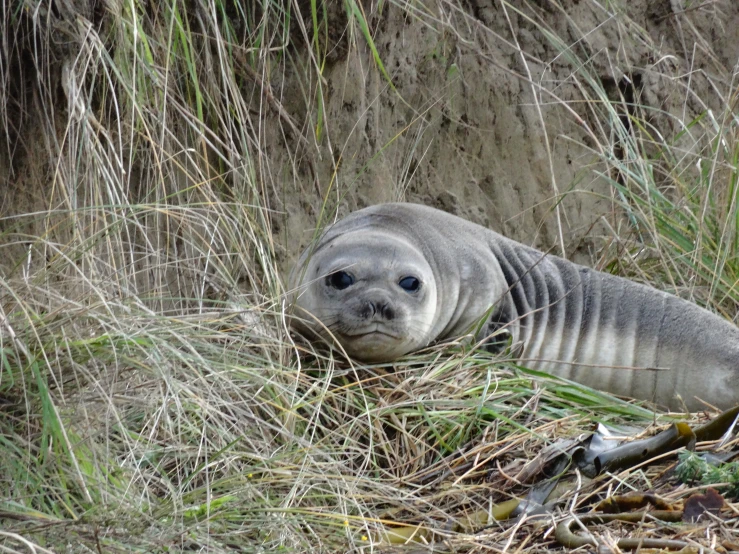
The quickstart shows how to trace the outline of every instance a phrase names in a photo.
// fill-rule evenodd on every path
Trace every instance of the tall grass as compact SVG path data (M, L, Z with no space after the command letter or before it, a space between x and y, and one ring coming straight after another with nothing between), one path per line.
M293 340L287 332L282 274L286 243L280 199L289 194L313 194L290 170L324 152L326 128L324 68L329 54L329 8L320 2L174 2L93 4L72 13L71 4L2 3L1 119L10 176L0 229L4 263L0 283L0 546L10 551L32 545L58 552L287 551L343 551L371 547L383 525L413 523L464 543L456 525L469 513L524 492L509 476L553 437L583 430L591 419L651 421L650 411L568 383L550 379L508 364L499 367L461 347L428 350L392 367L359 368ZM610 180L623 223L602 256L602 266L651 281L732 315L737 308L737 154L735 98L728 98L724 110L675 121L675 134L664 138L649 121L654 114L637 99L611 98L585 59L561 42L560 48L587 106L594 169ZM349 48L365 40L375 64L392 91L365 3L348 1L344 10ZM301 104L310 108L301 122L276 84L289 71L299 76ZM406 3L392 6L442 32L450 22L435 15L448 9ZM273 134L283 134L288 158L270 158ZM552 41L563 41L542 21L533 21ZM564 113L573 114L569 104L550 93ZM513 541L515 529L495 540Z
M633 250L623 271L639 272L658 285L721 312L731 319L739 306L737 283L739 279L739 250L737 246L737 166L739 144L736 137L739 120L729 103L723 113L716 114L710 109L688 122L680 122L680 131L665 144L660 141L643 114L628 116L634 133L624 134L627 155L614 166L618 178L610 180L628 215L634 223L634 231L642 234L640 251Z

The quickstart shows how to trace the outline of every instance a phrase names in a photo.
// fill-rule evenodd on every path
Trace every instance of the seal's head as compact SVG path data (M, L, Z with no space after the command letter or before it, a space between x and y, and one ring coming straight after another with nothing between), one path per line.
M309 249L303 254L291 278L291 288L294 292L297 314L305 327L329 340L336 339L351 357L368 362L389 361L428 344L433 337L429 334L435 322L437 303L437 291L433 271L420 251L401 236L378 229L364 229L360 231L330 234L324 237L313 250Z

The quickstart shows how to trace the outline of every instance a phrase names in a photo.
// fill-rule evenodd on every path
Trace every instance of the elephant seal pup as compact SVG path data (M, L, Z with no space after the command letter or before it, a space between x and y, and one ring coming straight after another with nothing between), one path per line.
M476 340L487 340L490 350L501 349L501 333L508 333L521 365L555 374L607 392L650 401L673 408L701 409L705 401L723 410L739 403L739 328L712 313L678 297L532 249L475 224L433 208L407 203L377 205L357 211L327 229L314 246L303 253L290 280L302 324L325 338L334 338L351 357L368 362L390 361L437 341L459 337L476 330Z

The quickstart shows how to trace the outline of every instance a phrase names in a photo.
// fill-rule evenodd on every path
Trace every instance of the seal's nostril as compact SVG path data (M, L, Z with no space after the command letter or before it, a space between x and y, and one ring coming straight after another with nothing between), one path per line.
M361 317L365 319L371 319L376 315L377 309L375 303L371 301L366 301L362 306L360 312Z
M395 311L388 303L384 303L379 306L380 312L383 318L387 320L391 320L395 318Z

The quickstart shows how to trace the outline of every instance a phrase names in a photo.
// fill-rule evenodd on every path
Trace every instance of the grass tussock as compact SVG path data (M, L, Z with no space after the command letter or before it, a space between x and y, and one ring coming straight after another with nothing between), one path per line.
M0 547L8 551L99 552L372 551L386 526L409 524L431 529L451 548L509 550L553 546L547 529L499 523L478 534L461 525L469 515L525 493L528 485L516 479L526 462L558 438L584 432L593 421L650 424L660 420L651 410L454 347L430 349L391 367L358 367L296 341L288 334L283 269L286 247L281 199L294 194L316 195L295 175L320 153L333 122L326 118L324 70L338 49L369 45L370 57L396 95L372 32L376 14L361 2L347 1L340 11L318 1L230 3L213 0L194 3L13 3L0 6L0 122L7 193L0 225ZM706 108L690 119L659 112L628 93L612 96L586 58L538 18L526 16L560 51L587 112L578 116L553 86L534 85L536 99L583 121L593 169L610 182L619 219L601 256L601 267L660 285L730 316L739 304L736 98L729 95L721 110ZM668 484L658 470L645 468L588 484L562 498L566 510L584 509L603 492ZM390 6L436 31L464 34L455 8L398 2ZM310 109L302 122L287 108L283 90L274 86L288 73L298 75L300 102ZM289 156L274 162L267 146L281 136ZM665 137L655 121L671 120L674 133ZM622 23L638 39L635 24L620 14Z

